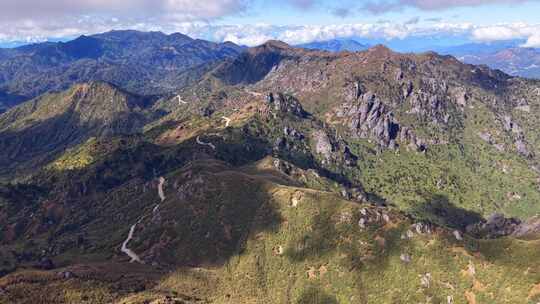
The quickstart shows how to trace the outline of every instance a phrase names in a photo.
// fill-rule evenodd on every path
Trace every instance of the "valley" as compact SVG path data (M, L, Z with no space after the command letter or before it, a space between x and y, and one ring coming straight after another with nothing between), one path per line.
M9 107L0 117L0 293L0 303L457 303L537 303L540 299L540 161L537 126L540 119L540 81L515 77L486 67L464 64L455 58L431 52L419 55L397 53L379 44L364 51L335 53L293 47L281 41L273 41L210 61L202 74L192 74L189 82L178 81L166 90L143 89L147 80L126 86L101 79L82 79L60 90L26 95L30 100ZM112 41L124 33L110 33L103 36Z

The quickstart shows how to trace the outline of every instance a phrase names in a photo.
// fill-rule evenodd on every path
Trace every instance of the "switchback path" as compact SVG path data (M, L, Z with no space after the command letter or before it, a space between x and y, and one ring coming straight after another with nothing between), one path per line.
M210 147L214 150L216 150L215 144L214 146L212 143L207 143L203 142L200 140L200 136L197 136L196 141L199 145L208 146Z

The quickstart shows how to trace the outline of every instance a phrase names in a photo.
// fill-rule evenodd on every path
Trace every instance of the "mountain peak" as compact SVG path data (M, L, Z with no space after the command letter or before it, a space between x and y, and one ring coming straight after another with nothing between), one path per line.
M282 41L276 40L270 40L259 46L264 48L279 49L291 49L294 47L292 47L288 44Z
M395 53L391 50L391 49L386 46L382 44L378 44L368 49L368 52L383 55L390 55Z
M340 52L345 51L354 52L363 51L369 48L369 46L356 41L352 39L335 39L333 40L317 41L309 43L303 44L297 46L305 49L316 50L321 50L333 52Z

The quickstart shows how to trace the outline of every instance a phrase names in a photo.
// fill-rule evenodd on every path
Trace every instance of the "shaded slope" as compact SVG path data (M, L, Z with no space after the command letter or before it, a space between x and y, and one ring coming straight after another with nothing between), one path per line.
M165 35L159 32L114 31L91 36L82 36L72 41L55 43L46 43L26 46L6 51L5 55L0 58L0 100L6 107L21 101L14 96L20 96L26 99L32 98L51 90L56 91L65 90L75 83L97 80L110 82L124 89L141 94L153 94L169 92L185 85L191 78L183 72L192 70L196 74L199 69L205 69L202 65L210 64L226 58L236 57L243 49L231 43L218 44L201 40L195 40L180 34Z
M67 148L81 143L92 137L100 137L141 132L148 119L145 113L145 108L151 105L152 99L131 95L105 83L93 82L95 83L76 85L71 89L62 93L45 95L14 108L0 116L0 146L3 152L0 160L3 174L15 167L25 163L19 169L29 166L39 166L52 159L60 152Z

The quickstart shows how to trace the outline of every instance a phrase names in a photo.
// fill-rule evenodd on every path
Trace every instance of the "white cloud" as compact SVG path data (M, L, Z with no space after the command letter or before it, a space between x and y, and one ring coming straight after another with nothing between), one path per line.
M492 26L488 27L480 28L474 30L472 33L473 39L480 41L487 41L508 40L522 38L520 32L510 27L504 26Z
M519 39L525 39L526 43L521 46L526 47L540 47L540 24L529 24L520 22L518 23L511 23L499 24L490 26L478 27L473 30L471 35L474 40L486 42Z
M442 35L469 37L473 40L483 42L516 39L522 39L526 42L521 46L526 47L540 47L540 24L514 23L505 23L482 26L475 25L471 23L453 23L445 21L432 20L428 22L414 19L399 23L388 21L383 21L372 23L361 23L322 25L294 25L282 26L266 24L240 25L218 25L204 18L192 20L168 15L166 21L149 18L127 18L119 16L74 15L66 18L51 18L47 21L32 19L24 19L12 24L0 18L0 42L24 41L33 42L54 38L70 38L83 34L90 34L108 31L112 29L132 29L146 31L162 31L166 33L179 32L186 34L192 37L221 42L226 41L231 41L238 44L250 46L258 45L272 39L281 40L290 44L297 44L342 38L404 39L408 37L426 37ZM222 11L208 3L192 6L190 11L193 16L215 16L220 15ZM187 0L159 0L171 6L193 3ZM228 3L233 7L239 0L220 0Z
M44 20L49 20L52 16L57 17L63 17L92 14L109 15L117 15L127 17L155 17L159 18L166 17L173 17L179 19L185 19L216 18L240 11L246 7L247 1L241 0L125 0L48 0L44 1L28 0L2 0L0 3L0 17L4 20L19 20L23 19Z
M522 47L539 48L540 48L540 34L533 34L527 39L526 43L523 44Z

